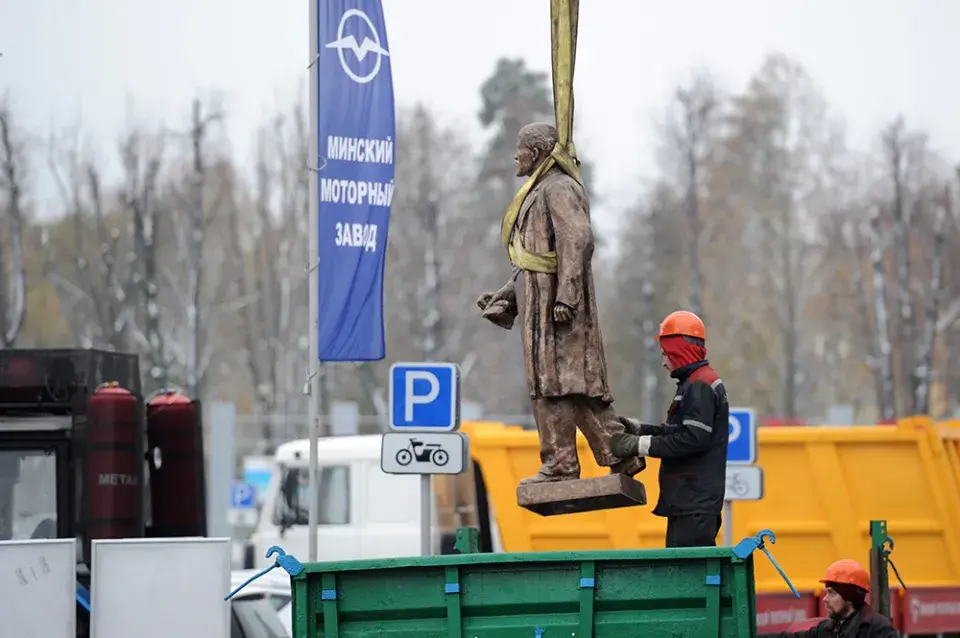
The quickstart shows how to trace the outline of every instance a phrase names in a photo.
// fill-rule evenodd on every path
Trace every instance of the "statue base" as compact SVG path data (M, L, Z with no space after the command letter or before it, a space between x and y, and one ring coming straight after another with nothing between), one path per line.
M543 516L584 512L645 505L647 501L645 488L643 484L624 474L611 474L606 476L593 478L524 484L517 486L517 501L519 506Z

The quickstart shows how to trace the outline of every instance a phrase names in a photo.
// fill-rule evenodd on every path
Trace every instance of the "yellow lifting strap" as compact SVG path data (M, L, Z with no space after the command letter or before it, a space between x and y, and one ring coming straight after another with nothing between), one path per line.
M551 0L552 52L552 76L556 125L558 133L558 141L550 155L529 177L513 198L501 221L501 242L507 249L512 264L525 270L546 273L557 273L557 257L555 252L539 253L530 252L523 247L519 232L514 232L521 207L532 189L543 175L554 165L558 166L582 185L578 161L572 139L574 106L573 87L578 21L579 0Z

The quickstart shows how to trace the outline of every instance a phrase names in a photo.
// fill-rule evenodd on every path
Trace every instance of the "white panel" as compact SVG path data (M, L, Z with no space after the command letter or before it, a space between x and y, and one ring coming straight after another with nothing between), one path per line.
M360 411L358 403L352 402L332 401L331 411L330 434L333 436L349 436L359 434Z
M0 635L21 638L76 638L76 539L0 541Z
M165 538L159 539L93 540L91 601L92 605L91 638L164 638L177 637L230 638L230 603L222 599L230 590L231 554L230 538Z
M236 466L235 449L236 427L236 409L233 403L213 403L209 410L209 428L205 420L204 429L208 431L209 437L205 444L207 462L206 473L207 535L211 537L221 537L230 535L234 532L227 519L231 486L235 478Z
M388 475L377 465L368 463L366 475L367 485L364 499L366 507L366 524L395 524L400 523L419 524L419 482L414 476Z

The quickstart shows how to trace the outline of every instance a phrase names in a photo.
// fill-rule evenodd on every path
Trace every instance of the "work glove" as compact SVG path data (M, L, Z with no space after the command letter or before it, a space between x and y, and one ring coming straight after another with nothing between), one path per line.
M627 433L639 436L641 431L641 422L637 419L618 415L618 421L624 426Z
M636 456L644 457L648 455L651 441L651 436L647 435L641 436L625 432L614 434L611 440L611 452L618 458L624 459Z
M611 452L620 459L625 459L637 456L639 440L639 436L627 432L623 433L618 433L614 434L611 440Z

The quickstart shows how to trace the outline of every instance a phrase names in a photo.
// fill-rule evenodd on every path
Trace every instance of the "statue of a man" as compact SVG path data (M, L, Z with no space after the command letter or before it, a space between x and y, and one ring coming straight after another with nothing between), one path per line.
M643 459L635 457L621 461L610 452L612 435L625 431L612 407L613 397L609 387L591 265L594 247L587 196L576 169L565 169L563 163L551 161L546 171L540 166L550 158L559 137L554 125L535 123L523 127L519 134L515 159L518 177L529 177L537 173L508 231L513 274L505 286L494 293L485 293L477 300L485 318L505 329L511 329L519 311L514 281L523 273L523 340L527 382L539 435L542 466L536 475L523 479L521 483L579 479L580 468L576 447L576 427L583 432L599 465L610 467L612 472L634 475L646 467Z

